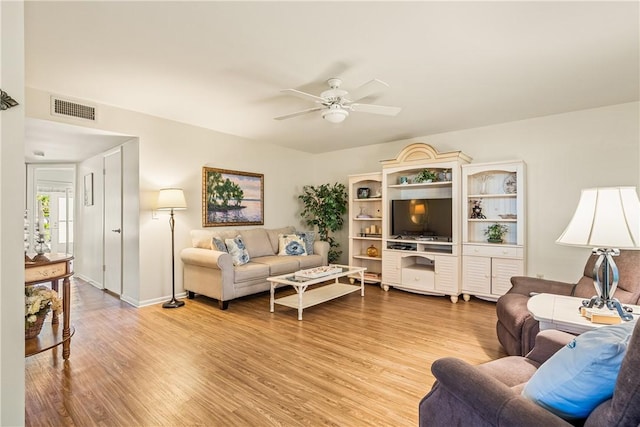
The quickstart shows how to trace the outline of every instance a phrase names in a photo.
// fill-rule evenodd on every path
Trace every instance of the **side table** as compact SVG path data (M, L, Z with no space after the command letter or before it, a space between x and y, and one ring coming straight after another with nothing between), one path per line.
M606 325L594 323L580 315L580 309L584 298L542 293L533 296L528 301L527 308L534 318L539 321L540 330L549 329L555 329L575 334L579 334ZM637 306L625 304L625 306L632 308L634 315L640 314L640 306Z
M46 259L38 259L38 261L25 261L25 286L31 286L39 283L50 282L53 290L58 291L59 287L59 281L62 280L62 330L56 316L51 323L51 328L43 328L40 334L36 337L25 341L25 357L40 353L53 348L62 344L63 348L63 359L68 359L70 355L70 342L75 330L70 324L70 301L71 297L70 284L70 278L73 274L72 263L73 255L57 253L55 254L46 254Z

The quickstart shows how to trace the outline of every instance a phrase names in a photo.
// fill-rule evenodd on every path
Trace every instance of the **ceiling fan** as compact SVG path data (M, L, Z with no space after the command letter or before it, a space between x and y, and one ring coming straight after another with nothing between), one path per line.
M400 107L385 106L379 105L355 103L357 101L373 94L381 89L389 87L387 83L377 79L374 79L364 84L351 92L341 89L342 80L338 78L332 78L327 81L330 89L324 91L318 96L294 89L286 89L281 91L306 100L310 100L318 104L316 107L276 117L275 120L282 120L317 111L321 111L322 118L332 123L340 123L348 117L350 112L361 112L392 116L396 115L401 111Z

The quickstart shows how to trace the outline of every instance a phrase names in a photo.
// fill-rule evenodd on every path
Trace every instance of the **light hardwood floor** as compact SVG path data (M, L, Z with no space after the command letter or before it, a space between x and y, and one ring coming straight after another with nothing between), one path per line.
M136 309L82 281L74 280L72 287L72 321L77 329L72 341L70 360L63 362L59 348L26 359L26 425L31 426L343 426L417 426L419 400L428 392L434 380L430 372L431 363L442 356L455 356L476 364L504 356L495 334L495 304L477 299L453 304L445 297L422 296L395 290L384 292L378 286L367 285L364 299L357 292L306 310L302 321L298 321L296 310L276 305L275 313L269 313L269 293L232 301L226 311L218 310L216 301L202 297L187 301L186 306L176 309L162 309L160 305ZM292 292L283 288L279 296Z

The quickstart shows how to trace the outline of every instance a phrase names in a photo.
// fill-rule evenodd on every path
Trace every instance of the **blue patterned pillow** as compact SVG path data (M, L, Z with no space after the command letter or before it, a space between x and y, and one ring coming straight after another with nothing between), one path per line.
M248 251L241 236L239 235L232 239L225 239L225 243L229 254L231 255L234 266L242 265L248 263L250 259Z
M295 234L302 238L305 244L305 247L307 255L312 255L314 254L313 247L315 239L315 232L313 231L306 231L304 232L296 232Z
M581 334L543 363L523 389L522 395L564 419L575 419L586 418L595 407L612 396L620 367L627 350L627 346L637 320L618 325L601 327Z
M227 248L223 240L217 237L212 237L212 242L211 249L223 252L228 252Z
M279 251L278 255L283 256L293 256L297 255L306 256L307 254L304 240L296 234L283 234L279 236Z

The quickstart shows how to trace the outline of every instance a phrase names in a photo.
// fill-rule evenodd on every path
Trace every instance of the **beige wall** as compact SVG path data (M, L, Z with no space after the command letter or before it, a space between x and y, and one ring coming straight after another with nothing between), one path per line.
M201 198L201 173L204 166L264 174L265 203L264 208L265 227L277 227L288 225L303 227L298 216L300 206L296 196L301 192L302 185L314 182L312 156L307 153L242 138L109 106L98 105L98 122L90 127L111 131L137 138L137 153L125 154L125 176L135 174L139 184L138 226L123 227L124 239L139 237L139 271L131 260L133 255L126 257L123 298L135 305L164 301L171 292L171 252L168 214L160 212L154 220L152 214L158 189L165 187L179 187L184 188L188 209L176 213L175 239L176 245L176 293L182 292L182 268L179 259L179 250L190 245L189 230L202 227ZM79 125L87 125L76 120L52 117L49 112L49 92L27 88L28 117ZM78 180L81 183L81 175L94 170L100 163L92 160L81 164ZM82 239L82 244L76 254L79 269L83 268L82 251L92 239ZM131 156L139 156L139 169L137 162L130 162ZM125 192L133 187L125 184ZM125 221L132 217L125 215Z
M24 134L25 101L24 97L24 17L23 2L0 1L0 87L21 104L0 113L0 227L2 235L0 242L0 426L23 426L25 405L24 398L24 337L22 328L16 326L24 323L24 288L23 215L25 204L25 195Z
M184 187L189 210L176 213L176 252L189 245L189 229L201 227L201 168L207 166L265 174L265 227L276 227L288 224L303 226L298 217L300 206L296 197L305 183L347 182L347 175L380 170L380 160L394 158L405 145L417 141L429 143L440 151L462 150L476 162L521 159L527 163L528 275L571 281L577 278L589 251L555 245L555 241L568 222L574 210L582 188L611 185L640 185L638 163L640 147L639 103L629 103L490 126L314 155L111 107L100 106L101 129L139 137L140 241L139 303L160 302L170 293L170 238L166 214L159 214L159 219L151 219L157 189L167 186ZM29 117L48 119L48 93L29 89ZM182 291L181 264L176 263L176 288ZM338 235L345 253L347 249L347 230Z
M540 274L547 278L572 281L579 277L590 250L561 246L554 243L570 220L583 188L622 185L640 186L639 162L640 156L640 103L636 102L549 116L478 128L440 134L318 155L314 163L333 165L325 180L347 183L345 174L369 172L381 170L379 160L393 158L409 143L418 141L428 143L440 151L462 151L471 156L474 162L484 162L515 159L523 159L527 164L527 177L528 275L534 276ZM346 233L341 234L341 243L346 247Z

